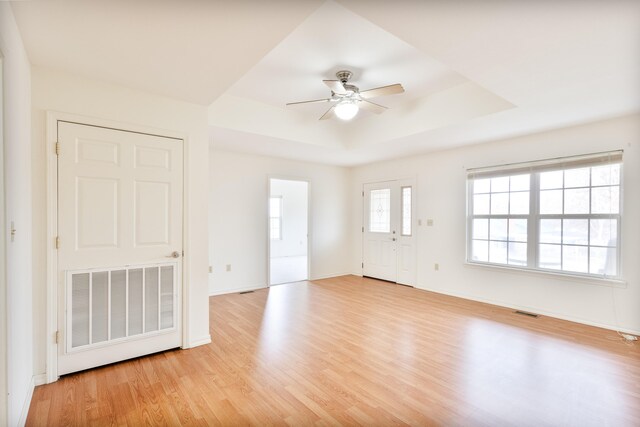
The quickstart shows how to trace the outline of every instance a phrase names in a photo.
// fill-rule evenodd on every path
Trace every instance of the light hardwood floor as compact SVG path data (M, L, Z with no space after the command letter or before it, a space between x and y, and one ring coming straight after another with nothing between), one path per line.
M544 317L533 319L514 314L511 310L368 279L346 276L331 279L278 286L252 293L217 296L209 299L212 344L184 351L171 351L63 377L58 382L36 388L26 425L273 425L388 425L541 426L640 426L640 346L625 345L614 332Z

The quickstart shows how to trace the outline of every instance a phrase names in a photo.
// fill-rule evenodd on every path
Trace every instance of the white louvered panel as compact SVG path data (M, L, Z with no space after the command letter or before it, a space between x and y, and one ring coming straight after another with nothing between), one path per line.
M67 324L71 332L67 345L68 352L114 341L119 341L151 335L174 329L175 322L176 302L176 272L175 263L164 264L144 265L95 270L72 271L67 273L67 293L68 315Z

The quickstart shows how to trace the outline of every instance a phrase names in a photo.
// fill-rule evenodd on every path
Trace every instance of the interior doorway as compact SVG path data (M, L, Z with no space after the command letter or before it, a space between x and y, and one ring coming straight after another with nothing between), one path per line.
M273 285L307 280L309 276L308 231L309 205L309 185L308 181L270 178L269 183L269 216L268 220L269 248L269 285Z

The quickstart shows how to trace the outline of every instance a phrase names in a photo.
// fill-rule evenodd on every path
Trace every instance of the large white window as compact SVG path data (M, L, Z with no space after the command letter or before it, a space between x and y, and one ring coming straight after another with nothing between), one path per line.
M468 170L468 191L467 260L472 263L493 264L528 269L552 271L605 278L617 278L621 277L619 233L621 224L621 173L622 151L497 167Z

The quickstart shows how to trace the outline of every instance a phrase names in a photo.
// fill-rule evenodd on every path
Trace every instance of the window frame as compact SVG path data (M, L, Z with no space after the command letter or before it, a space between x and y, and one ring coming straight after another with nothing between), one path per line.
M622 257L623 185L623 169L622 150L614 152L547 160L485 168L471 169L467 170L466 255L466 264L505 269L584 279L591 281L602 282L624 283L623 274ZM540 174L549 170L545 166L561 163L552 169L564 171L584 167L591 168L606 164L610 165L619 164L619 190L618 213L558 214L540 214ZM522 218L527 219L527 260L526 265L509 264L507 254L507 263L473 260L473 219L509 219ZM542 219L558 219L562 220L587 219L587 244L564 244L561 234L558 245L562 251L562 246L577 246L587 248L587 272L579 272L562 269L563 258L560 256L561 268L557 269L540 267L540 247L541 243L540 232L540 225ZM515 176L530 173L529 186L529 214L511 214L491 215L491 211L483 215L474 215L474 184L477 179ZM591 245L591 221L595 219L616 220L616 247ZM616 276L611 275L591 273L591 257L590 252L592 247L599 248L609 248L615 250L615 258ZM590 174L589 185L575 188L589 188L589 209L591 212L591 189L601 187L593 185L592 174ZM618 160L604 162L597 160L613 154L619 156ZM474 177L474 171L490 170L486 176ZM586 158L585 163L577 164L571 162ZM490 245L490 229L488 229L487 244ZM509 246L509 232L505 241ZM566 160L567 164L563 165L559 160ZM563 181L563 194L567 188ZM492 194L491 188L487 194Z
M272 195L269 199L269 235L270 241L279 240L283 240L283 195ZM279 209L280 215L276 217L272 216L271 207L271 202L273 198L279 200ZM271 222L277 218L278 220L278 224L279 236L276 238L273 237Z

